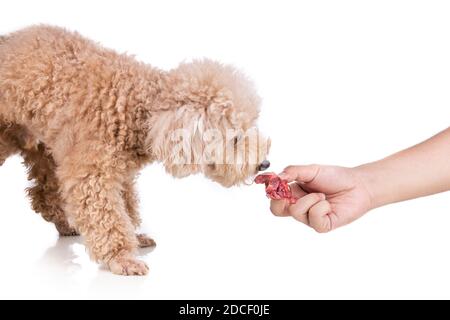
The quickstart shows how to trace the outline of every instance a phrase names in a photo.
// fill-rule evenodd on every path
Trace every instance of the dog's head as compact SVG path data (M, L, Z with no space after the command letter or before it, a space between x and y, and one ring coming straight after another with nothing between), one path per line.
M259 111L260 99L250 81L241 73L230 66L226 66L209 60L204 60L183 64L169 73L170 100L177 106L160 112L152 128L153 141L152 146L153 151L164 164L167 171L175 177L182 177L201 172L207 177L227 187L241 183L261 170L268 169L269 163L266 158L270 147L270 140L261 135L256 126Z

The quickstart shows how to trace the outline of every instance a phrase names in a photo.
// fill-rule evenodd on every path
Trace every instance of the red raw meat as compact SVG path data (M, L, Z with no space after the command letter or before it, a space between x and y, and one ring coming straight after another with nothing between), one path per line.
M295 204L298 199L297 197L293 196L291 189L287 181L282 179L274 173L264 173L266 174L261 174L255 177L254 181L258 184L265 184L267 197L274 200L288 199L291 204Z

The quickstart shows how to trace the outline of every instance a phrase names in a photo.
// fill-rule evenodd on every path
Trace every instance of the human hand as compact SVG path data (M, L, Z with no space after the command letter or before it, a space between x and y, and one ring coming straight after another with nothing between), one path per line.
M311 165L307 166L288 166L279 176L289 182L294 196L299 198L295 204L290 204L288 200L271 200L271 210L274 215L279 216L292 216L297 220L311 227L319 233L327 232L356 220L372 208L372 203L371 196L364 182L364 175L360 174L357 168L349 168L332 166Z

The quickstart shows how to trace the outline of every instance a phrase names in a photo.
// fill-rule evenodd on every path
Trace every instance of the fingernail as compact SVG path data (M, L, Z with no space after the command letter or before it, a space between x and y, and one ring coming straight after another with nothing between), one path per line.
M326 195L322 193L321 195L320 193L320 199L323 200L321 201L326 200Z

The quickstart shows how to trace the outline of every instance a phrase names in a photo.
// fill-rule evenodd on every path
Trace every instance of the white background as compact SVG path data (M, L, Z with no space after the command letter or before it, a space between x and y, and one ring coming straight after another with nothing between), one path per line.
M254 80L264 101L260 120L261 128L272 138L271 161L276 172L291 164L323 163L352 166L377 159L414 144L448 127L450 114L450 4L446 1L178 1L15 1L4 2L0 11L0 34L36 23L49 23L74 29L106 46L134 54L139 59L162 68L172 68L185 59L208 57L239 66ZM278 218L271 216L262 186L225 189L199 176L177 181L166 175L160 165L148 166L139 179L144 230L153 236L159 244L154 251L145 253L144 258L152 270L146 278L128 278L113 276L90 261L79 239L59 239L54 228L32 212L23 190L28 184L20 158L10 158L0 170L0 298L263 298L267 299L330 298L450 298L450 198L448 193L377 209L351 225L328 234L320 235L290 218Z

